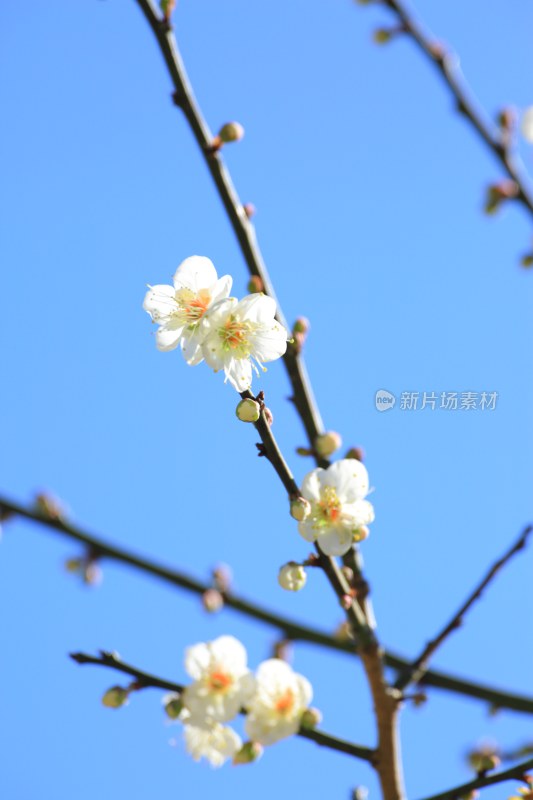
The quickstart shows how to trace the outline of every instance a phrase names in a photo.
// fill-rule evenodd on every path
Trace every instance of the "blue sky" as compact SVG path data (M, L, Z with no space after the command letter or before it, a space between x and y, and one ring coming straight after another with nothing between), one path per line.
M481 214L484 186L500 178L501 170L460 117L436 75L407 40L379 48L371 42L371 30L389 20L383 10L342 2L181 0L176 18L178 36L193 85L211 127L237 118L247 130L243 141L226 152L242 200L255 203L258 236L285 314L312 320L305 356L326 425L366 451L377 519L363 550L383 642L412 657L445 621L484 571L531 519L532 279L517 261L531 243L531 222L520 208L507 208L495 219ZM235 392L205 366L188 369L177 353L158 354L142 302L146 283L165 283L187 255L208 255L244 295L247 278L242 258L186 124L170 100L171 85L151 33L133 0L1 4L0 100L4 113L0 200L4 303L0 323L3 358L1 490L24 501L43 488L63 497L75 520L117 542L205 577L220 560L231 564L239 592L306 622L332 630L342 618L325 580L313 573L304 592L288 596L275 583L279 565L309 552L287 514L284 492L266 463L255 456L256 434L234 419ZM377 798L377 785L367 766L295 739L272 747L254 767L214 771L185 757L177 729L165 726L157 691L142 692L120 713L101 707L100 696L119 677L103 670L75 667L65 655L72 650L117 649L126 660L183 682L182 650L189 644L230 632L246 643L253 665L269 655L275 633L229 612L207 617L196 599L114 565L106 566L103 586L89 591L61 568L76 546L18 520L6 527L0 550L1 639L4 644L0 698L3 793L18 800L172 795L180 792L227 797L347 797L351 787L362 783ZM527 0L443 4L428 0L422 12L428 25L456 47L481 104L493 115L505 104L533 104L531 29L533 13ZM434 660L440 668L532 695L532 556L529 551L512 563ZM531 739L531 719L505 711L492 718L481 704L436 692L422 709L406 708L401 721L408 796L421 797L469 778L462 752L483 737L495 738L508 748ZM360 666L350 659L298 644L293 665L312 680L326 730L367 745L374 741L370 705ZM495 411L375 411L374 394L379 388L392 392L497 391ZM281 363L274 363L255 388L264 388L275 417L275 432L299 480L311 467L293 452L305 439L287 396L290 391ZM512 794L513 784L484 792L488 800ZM523 159L531 170L533 150L522 142Z

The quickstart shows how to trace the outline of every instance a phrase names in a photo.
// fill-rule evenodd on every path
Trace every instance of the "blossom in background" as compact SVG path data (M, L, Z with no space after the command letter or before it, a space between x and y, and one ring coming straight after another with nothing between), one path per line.
M184 707L189 715L190 724L204 726L208 723L225 722L234 718L249 699L254 689L254 677L247 667L247 655L244 646L232 636L222 636L209 643L201 643L188 648L185 655L185 669L195 681L185 688L181 697Z
M528 143L533 143L533 105L524 110L521 121L521 131L524 138Z
M256 685L254 693L247 706L248 712L245 723L245 730L250 739L263 745L269 745L294 734L299 730L302 716L312 700L312 687L307 679L293 671L287 663L279 659L269 659L261 664L256 673Z
M184 731L185 747L196 762L204 758L214 767L221 767L227 759L232 759L242 747L242 740L232 728L216 723L202 727L185 724Z
M173 279L173 285L159 285L151 286L144 299L143 308L150 314L152 321L160 325L156 334L157 348L162 351L174 350L179 344L188 364L193 365L200 363L203 358L201 345L206 333L204 323L206 313L215 303L228 297L231 290L232 278L227 275L219 279L214 266L208 258L199 256L190 256L178 268Z
M236 298L228 298L217 303L205 318L205 326L209 330L202 346L202 352L207 364L217 371L224 369L226 377L237 391L241 392L250 388L252 380L252 368L259 374L255 361L263 370L262 363L277 359L285 353L287 346L287 330L275 319L276 305L274 299L259 293L247 296L239 302Z
M369 491L368 473L364 465L355 459L344 459L336 462L326 469L316 468L305 476L300 494L311 503L311 511L308 517L297 525L303 538L310 542L317 542L324 553L330 556L337 556L345 554L355 541L365 538L368 532L365 526L374 520L374 512L372 504L364 499Z

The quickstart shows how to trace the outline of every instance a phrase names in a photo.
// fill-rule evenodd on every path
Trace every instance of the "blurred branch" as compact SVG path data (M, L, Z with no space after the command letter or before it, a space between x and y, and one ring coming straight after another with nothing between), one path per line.
M528 770L533 769L533 759L529 759L509 769L488 775L481 776L469 782L432 796L423 799L426 800L458 800L461 798L468 797L470 792L509 780L514 779L523 780Z
M99 656L92 656L80 652L69 655L77 663L83 665L88 664L101 666L117 670L134 678L137 689L152 687L178 693L182 692L184 687L179 684L165 680L137 668L122 661L117 653L101 651ZM374 751L369 748L361 746L342 740L316 729L300 729L298 735L330 749L350 755L368 762L373 763L375 756Z
M0 497L0 517L4 515L18 516L43 526L83 545L100 560L106 559L126 564L143 573L160 579L170 584L202 596L212 585L198 580L183 572L169 568L107 542L64 520L47 517L38 510L18 504L4 497ZM224 604L237 612L258 620L277 629L289 640L307 642L350 655L355 655L353 644L275 613L231 593L224 593ZM419 682L422 685L455 693L489 703L492 707L533 714L533 698L510 693L433 670L428 670ZM399 672L409 668L411 662L387 650L384 655L384 664Z
M398 678L395 684L396 688L402 690L407 687L410 683L419 681L426 671L430 658L447 637L460 627L463 623L465 615L476 601L480 598L484 590L491 582L505 565L511 560L514 555L520 552L525 548L529 536L533 530L533 525L525 528L516 542L501 558L496 561L482 580L444 628L440 631L438 635L428 643L419 656Z
M398 30L410 37L440 74L455 100L457 109L469 122L501 165L516 187L516 193L513 199L521 203L528 212L533 215L533 198L526 169L521 160L514 151L511 137L508 132L488 119L473 97L470 89L462 73L458 56L448 50L420 25L406 5L400 0L381 0L396 16L401 26Z

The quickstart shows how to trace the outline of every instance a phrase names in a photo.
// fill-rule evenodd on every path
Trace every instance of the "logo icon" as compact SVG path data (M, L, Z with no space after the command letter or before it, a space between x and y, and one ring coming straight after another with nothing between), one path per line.
M381 389L376 392L375 397L375 406L377 410L381 412L389 410L393 408L396 402L396 397L390 392L384 389Z

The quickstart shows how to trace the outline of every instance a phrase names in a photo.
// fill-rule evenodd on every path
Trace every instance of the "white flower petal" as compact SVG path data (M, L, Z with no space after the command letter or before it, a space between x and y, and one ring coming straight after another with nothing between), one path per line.
M209 258L201 256L191 256L183 261L178 268L173 278L175 289L187 288L196 293L203 288L208 288L217 282L217 275L215 267Z
M353 536L351 530L339 528L331 528L318 536L318 542L321 550L328 556L341 556L348 552L353 543Z
M313 525L312 521L306 520L308 521L298 522L298 530L300 534L306 541L311 542L316 541L317 537L318 531Z
M261 329L253 333L250 337L253 343L254 355L261 362L267 362L278 359L285 354L287 347L287 332L279 323L276 323L268 330Z
M346 502L350 503L363 498L368 494L369 486L369 482L368 473L365 466L359 461L355 459L342 459L335 462L322 473L321 478L321 482L323 486L330 486L334 487L341 502Z
M240 318L245 318L253 322L264 324L272 323L274 319L276 311L276 304L272 297L259 293L255 293L245 296L239 303L237 311Z
M203 757L215 767L219 767L227 760L232 758L242 748L242 740L233 729L220 725L214 725L210 727L198 727L190 725L185 725L184 736L187 750L197 762Z
M208 668L211 662L211 654L208 644L202 642L187 648L185 652L185 668L190 677L196 680L200 679Z
M173 287L168 285L156 285L151 287L146 294L143 303L143 309L149 313L154 321L168 319L177 308L175 297L175 291Z
M211 643L210 648L213 659L217 662L223 663L225 668L235 673L239 673L244 672L247 668L247 656L246 649L239 640L229 634L218 638Z
M252 366L249 359L240 359L232 358L225 362L224 367L225 375L234 388L239 392L243 392L250 388L252 381Z
M202 344L205 339L205 329L201 322L199 323L193 332L183 336L181 342L182 353L188 365L194 366L200 363L205 358L202 349Z
M320 489L321 485L320 480L320 476L325 471L321 468L316 468L307 474L303 480L301 491L302 496L311 502L320 500Z
M343 505L343 514L350 518L349 529L354 529L364 525L368 525L373 522L375 517L373 505L368 500L358 500L353 503Z
M160 327L156 332L156 343L158 350L165 352L173 350L178 346L183 328L180 326L174 329L170 325Z
M214 303L224 299L228 298L231 291L233 279L228 274L218 279L211 289L211 302Z

